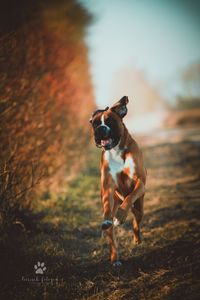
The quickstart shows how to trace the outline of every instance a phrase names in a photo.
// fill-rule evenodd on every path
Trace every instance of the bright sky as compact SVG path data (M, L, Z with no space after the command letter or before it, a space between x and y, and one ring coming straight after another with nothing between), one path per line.
M95 20L88 30L88 34L86 40L89 47L89 57L91 64L91 72L97 103L101 108L109 103L113 95L113 84L116 80L116 75L121 69L132 68L138 70L142 70L149 83L159 90L162 96L170 101L174 99L177 94L183 92L179 80L181 73L186 67L200 59L200 1L188 0L106 0L79 0L91 13L95 15Z

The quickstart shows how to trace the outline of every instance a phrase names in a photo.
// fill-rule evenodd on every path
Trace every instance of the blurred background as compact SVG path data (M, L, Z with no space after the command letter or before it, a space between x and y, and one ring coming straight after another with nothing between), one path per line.
M66 180L80 168L88 149L88 140L89 136L88 121L91 111L95 109L95 104L89 72L87 54L87 47L84 41L86 27L91 21L92 17L80 4L73 0L65 1L61 0L57 1L45 0L41 1L9 0L2 2L0 14L0 46L1 106L0 129L1 143L0 147L1 155L0 161L1 177L0 185L1 195L1 209L0 221L3 225L12 223L19 211L25 207L32 205L33 198L46 192L57 191L61 184L66 185Z
M125 121L131 130L138 132L148 131L162 124L165 119L167 110L176 107L183 108L200 106L200 41L199 37L200 27L199 13L200 9L200 2L195 0L189 1L160 1L156 0L148 1L127 0L123 1L119 0L102 1L82 0L81 3L94 15L95 20L88 30L86 39L89 49L90 66L95 95L98 106L103 108L124 95L129 95L129 114Z

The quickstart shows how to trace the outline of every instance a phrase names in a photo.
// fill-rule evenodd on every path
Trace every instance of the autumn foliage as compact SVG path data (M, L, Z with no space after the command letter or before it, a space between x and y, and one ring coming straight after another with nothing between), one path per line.
M82 160L88 146L89 135L88 126L89 115L94 106L92 91L88 69L87 49L84 43L85 28L90 20L88 13L78 4L74 1L38 1L5 1L4 6L0 13L1 24L0 41L0 132L0 203L1 207L0 224L6 224L14 220L16 211L32 202L33 191L37 190L38 184L45 186L50 183L55 185L59 183L77 168L77 164Z

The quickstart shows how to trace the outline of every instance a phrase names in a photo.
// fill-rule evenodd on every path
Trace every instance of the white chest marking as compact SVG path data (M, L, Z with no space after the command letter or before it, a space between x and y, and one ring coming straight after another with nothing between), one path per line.
M117 173L121 172L123 170L124 166L124 162L122 158L121 157L121 151L113 149L110 150L105 152L105 158L108 162L110 171L110 173L114 181L117 182Z
M125 173L131 178L133 178L133 176L135 172L135 164L133 159L131 155L129 155L131 154L127 155L126 160L125 158L124 168L127 172Z
M123 170L127 172L124 172L132 179L135 171L135 165L132 157L129 154L124 161L121 156L121 152L118 147L105 152L105 160L108 161L108 162L110 173L116 184L117 182L117 173L119 173L123 171Z

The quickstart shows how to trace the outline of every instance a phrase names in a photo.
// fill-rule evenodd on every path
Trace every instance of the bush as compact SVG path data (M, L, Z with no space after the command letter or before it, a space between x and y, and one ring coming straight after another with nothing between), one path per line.
M29 206L32 201L34 193L39 192L51 183L55 186L75 170L79 168L78 164L84 159L84 153L88 146L89 135L87 126L90 113L94 108L94 103L88 70L87 49L84 43L84 34L86 26L91 19L87 12L73 0L67 1L10 1L6 0L0 13L1 25L0 67L1 84L0 101L0 149L1 153L0 162L0 200L1 206L0 223L6 225L14 220L19 209ZM40 188L33 188L40 182Z

